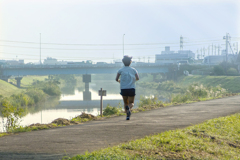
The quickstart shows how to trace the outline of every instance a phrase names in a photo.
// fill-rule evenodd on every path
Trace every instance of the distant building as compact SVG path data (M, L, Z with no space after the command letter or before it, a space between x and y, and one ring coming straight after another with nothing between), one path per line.
M44 59L44 60L43 64L46 65L65 65L69 62L65 61L57 61L57 59L51 57L47 57L47 59Z
M222 50L222 54L220 55L212 55L204 57L203 63L206 64L218 64L224 61L226 61L226 50ZM237 57L237 55L235 54L228 54L228 62L235 61L236 61Z
M0 60L0 63L8 65L24 65L24 60Z
M168 46L166 46L165 49L165 51L162 51L161 54L156 54L155 57L155 63L171 64L176 63L189 63L189 59L195 59L195 53L194 53L190 50L179 50L176 54L174 51L170 51L170 47Z
M57 59L51 57L47 57L47 59L44 59L44 63L42 64L47 65L56 65L58 63L57 60Z

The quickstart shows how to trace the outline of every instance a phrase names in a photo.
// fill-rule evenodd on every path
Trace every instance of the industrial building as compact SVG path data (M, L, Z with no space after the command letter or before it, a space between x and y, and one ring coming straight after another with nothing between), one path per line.
M162 51L161 54L156 54L155 57L155 63L169 64L178 63L189 63L190 58L191 59L195 59L195 53L194 53L190 50L180 50L177 52L171 51L169 46L166 46L165 49L165 51Z
M222 54L220 55L212 55L204 57L203 63L205 64L209 64L214 65L218 64L224 61L226 61L226 51L224 50L222 50ZM227 61L228 59L228 62L236 61L237 57L237 54L228 54L227 58L228 57Z

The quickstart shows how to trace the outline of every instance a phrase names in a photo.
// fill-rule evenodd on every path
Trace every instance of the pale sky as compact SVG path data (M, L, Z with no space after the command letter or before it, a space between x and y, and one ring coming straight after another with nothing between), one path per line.
M37 62L40 58L40 32L41 34L41 59L48 57L58 58L58 60L75 61L79 61L91 59L94 61L112 61L113 59L121 59L123 54L123 39L124 41L124 54L133 56L133 60L147 60L149 56L152 62L155 54L159 54L163 51L165 46L170 46L173 51L179 50L179 43L181 34L184 38L184 49L189 49L195 52L203 47L207 48L211 45L221 45L221 49L225 49L223 37L228 33L232 36L231 43L240 42L240 0L210 0L180 0L0 0L0 59L25 59L26 62Z

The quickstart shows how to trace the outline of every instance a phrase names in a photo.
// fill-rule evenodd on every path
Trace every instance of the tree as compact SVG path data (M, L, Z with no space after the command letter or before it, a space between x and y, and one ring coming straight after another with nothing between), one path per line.
M221 65L217 65L216 67L215 65L213 70L215 75L224 75L225 73L224 74L224 69Z

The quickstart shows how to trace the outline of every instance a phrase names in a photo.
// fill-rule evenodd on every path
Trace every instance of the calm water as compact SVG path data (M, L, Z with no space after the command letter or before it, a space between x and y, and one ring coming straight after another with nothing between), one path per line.
M95 116L99 114L100 110L100 98L98 95L98 90L102 88L107 91L107 96L103 97L103 105L104 109L108 104L112 106L118 106L119 103L123 104L122 98L119 92L120 92L119 83L112 81L99 80L97 81L92 81L90 84L90 91L92 95L92 101L83 101L83 94L84 88L71 85L72 84L67 84L61 87L62 93L60 99L52 97L45 102L34 107L28 109L28 114L21 119L20 125L24 126L29 125L35 123L49 123L58 118L64 118L69 119L79 115L83 112L91 114ZM143 89L145 90L137 89L136 92L137 95L135 99L135 107L137 107L137 103L140 99L140 95L149 96L154 94L152 90ZM1 117L0 131L3 131L3 124L7 121Z

